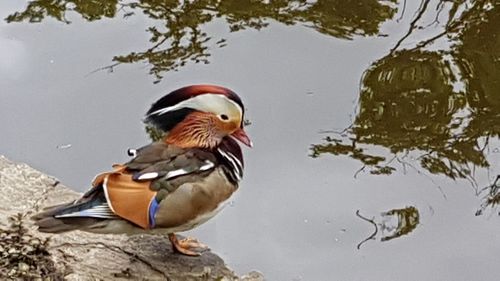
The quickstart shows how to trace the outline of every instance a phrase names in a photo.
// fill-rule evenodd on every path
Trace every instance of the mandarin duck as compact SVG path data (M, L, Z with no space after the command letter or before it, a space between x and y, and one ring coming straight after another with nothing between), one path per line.
M41 232L56 233L78 230L96 233L117 233L137 234L142 233L167 234L175 251L187 255L200 255L194 248L207 247L192 238L178 239L175 233L191 229L205 222L219 212L237 188L243 173L243 159L241 149L236 140L250 147L251 141L243 129L244 111L243 103L236 93L226 88L212 85L193 85L176 90L164 96L154 103L146 114L145 122L154 126L165 133L162 139L135 150L129 150L129 155L133 157L128 163L113 165L114 170L97 175L90 189L74 202L51 207L34 216L35 223Z

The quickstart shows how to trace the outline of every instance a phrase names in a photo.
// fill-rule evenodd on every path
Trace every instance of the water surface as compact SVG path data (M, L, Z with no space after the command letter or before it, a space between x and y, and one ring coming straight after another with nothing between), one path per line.
M494 1L239 1L55 1L3 1L0 6L0 102L1 153L47 172L79 191L84 191L95 174L127 159L126 148L142 146L150 140L140 119L153 101L167 92L187 84L210 83L224 85L238 92L248 106L249 132L256 147L244 150L246 163L245 177L231 205L212 221L190 233L206 243L240 274L257 268L270 280L496 280L500 243L496 188L479 191L492 184L498 172L500 67L500 4Z

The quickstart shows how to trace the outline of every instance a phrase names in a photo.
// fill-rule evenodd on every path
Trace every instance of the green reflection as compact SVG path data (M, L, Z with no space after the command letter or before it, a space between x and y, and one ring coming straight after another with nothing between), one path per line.
M258 29L264 28L273 20L287 25L302 24L326 35L347 39L357 36L370 36L378 34L381 23L393 17L397 13L396 0L326 0L312 1L298 0L292 1L220 0L176 1L168 0L112 1L53 0L35 0L29 2L25 10L14 13L6 18L6 22L40 22L45 18L52 18L65 23L71 23L66 17L67 12L75 12L88 21L93 21L120 16L126 18L142 12L156 23L147 29L150 35L151 46L147 50L134 51L124 55L118 55L113 58L114 63L106 68L110 69L122 63L147 62L150 66L150 73L159 81L167 71L176 70L190 62L199 63L209 63L210 47L224 47L227 43L225 39L220 38L213 40L211 35L202 30L203 25L213 21L217 18L222 18L228 24L230 32L234 32L249 28Z
M444 175L452 179L464 178L474 183L474 168L479 167L489 167L486 148L490 137L498 137L500 130L500 28L500 2L486 1L473 1L473 5L469 6L456 19L448 20L444 32L418 43L411 49L391 51L388 55L372 64L363 76L358 105L359 109L353 124L338 137L327 137L324 143L315 145L311 149L313 158L325 153L337 155L344 154L363 163L363 168L374 174L389 174L398 167L403 169L416 168L414 163L432 174ZM424 48L445 37L452 42L451 47L432 51ZM463 1L454 1L449 12L449 16L455 16ZM372 152L376 146L385 148L388 153ZM431 6L422 5L420 9L431 8ZM411 24L418 27L418 20ZM396 44L399 46L406 36ZM409 32L414 32L415 28L410 28ZM440 1L441 6L446 1Z
M164 135L164 132L163 132L157 128L151 125L145 124L145 130L147 135L148 135L152 142L154 142L158 141L162 139Z
M468 28L463 30L460 35L460 40L458 40L453 53L459 62L458 65L463 76L467 94L467 99L471 107L472 115L472 120L466 133L472 137L479 135L488 137L493 136L498 137L500 130L500 38L500 2L491 2L491 9L479 10L470 23L468 23Z
M71 23L66 18L66 12L69 10L75 11L81 15L84 20L91 21L99 20L104 17L111 18L116 16L118 0L105 0L99 1L77 0L40 0L38 1L30 1L24 11L20 12L16 12L10 15L6 19L7 22L16 22L27 21L33 23L41 22L44 18L49 17L67 23Z

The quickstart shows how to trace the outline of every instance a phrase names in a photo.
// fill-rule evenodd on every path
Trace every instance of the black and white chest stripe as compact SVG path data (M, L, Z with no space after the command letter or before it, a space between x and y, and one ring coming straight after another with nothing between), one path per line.
M242 179L243 175L243 165L241 160L234 154L229 151L225 150L221 148L218 148L217 150L220 156L221 156L229 170L231 178L238 182Z

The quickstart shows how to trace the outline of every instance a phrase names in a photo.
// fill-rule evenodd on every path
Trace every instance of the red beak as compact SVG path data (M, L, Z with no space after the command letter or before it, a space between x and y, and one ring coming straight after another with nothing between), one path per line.
M231 134L232 137L241 142L249 147L252 147L253 145L250 139L246 133L242 128L240 128Z

